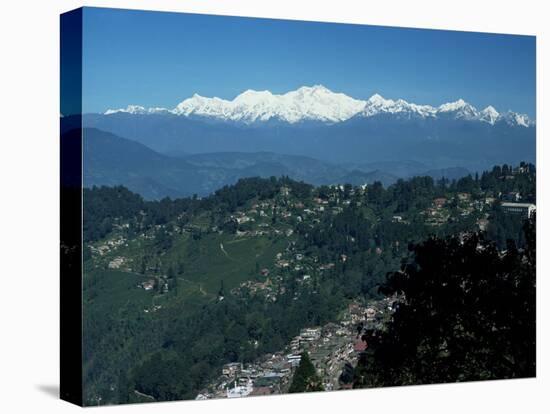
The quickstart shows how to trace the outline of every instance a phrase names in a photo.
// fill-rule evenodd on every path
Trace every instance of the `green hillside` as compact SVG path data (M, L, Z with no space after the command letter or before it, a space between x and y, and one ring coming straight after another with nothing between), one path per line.
M368 187L338 186L315 187L286 178L248 178L220 189L208 197L147 201L123 187L95 187L84 191L84 375L87 404L169 400L194 397L228 362L250 362L269 352L283 351L290 340L305 327L322 325L334 320L351 301L364 302L385 297L380 289L387 281L386 274L397 271L413 254L409 247L433 237L467 236L478 231L483 223L485 234L498 249L506 249L511 241L521 249L525 244L522 217L508 214L501 206L501 197L520 191L525 202L534 202L535 186L534 167L523 164L521 169L499 167L478 177L469 177L450 182L435 182L431 177L416 177L385 188L379 181Z

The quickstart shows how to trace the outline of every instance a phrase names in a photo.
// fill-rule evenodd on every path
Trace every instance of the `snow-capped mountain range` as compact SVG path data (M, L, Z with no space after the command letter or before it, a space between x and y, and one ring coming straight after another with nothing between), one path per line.
M129 105L125 108L108 110L103 114L108 115L119 113L142 114L171 114L189 117L203 117L226 121L240 122L248 124L273 120L283 121L292 124L305 121L315 121L329 123L337 123L356 117L371 117L383 114L389 114L404 118L429 118L450 117L456 119L485 122L492 125L500 121L504 121L511 125L527 127L534 125L534 121L526 115L510 111L501 114L491 105L481 111L462 99L435 107L430 105L420 105L400 99L394 100L375 94L366 100L355 99L342 93L333 92L322 85L314 86L304 86L296 90L279 95L266 91L247 90L231 101L215 97L209 98L196 94L182 101L174 109L160 108L147 108L137 105Z
M82 118L82 125L137 142L161 154L176 158L196 154L231 153L269 153L302 156L340 165L355 165L391 161L410 161L419 162L433 169L460 167L472 171L479 171L497 164L516 164L522 161L532 162L536 161L536 124L526 116L511 111L503 113L491 106L479 109L461 99L437 106L416 104L400 99L388 99L376 94L365 100L356 99L345 94L333 92L322 86L311 86L277 95L268 91L245 91L231 100L204 97L196 95L184 100L173 108L146 108L142 106L133 106L104 113L86 113ZM248 175L285 175L284 169L274 169L274 161L263 158L261 162L247 170ZM71 117L64 117L67 128L80 126L80 118L72 123Z
M248 124L276 120L294 124L305 121L312 121L335 124L356 117L372 117L385 114L407 119L416 118L448 118L462 120L483 122L493 125L501 121L513 126L531 127L535 124L527 115L511 112L499 113L492 105L480 110L461 99L435 107L410 103L402 99L394 100L384 98L376 93L367 100L355 99L342 93L336 93L321 85L304 86L284 94L274 94L269 91L261 91L247 90L232 100L227 100L216 97L210 98L196 94L180 103L173 109L161 108L147 108L134 104L122 109L109 109L103 115L111 115L117 113L142 114L170 114L188 117L203 117L217 120L238 122Z

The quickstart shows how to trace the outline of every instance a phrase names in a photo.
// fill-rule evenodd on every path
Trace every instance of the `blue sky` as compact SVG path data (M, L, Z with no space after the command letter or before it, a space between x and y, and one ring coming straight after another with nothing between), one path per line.
M356 98L366 99L376 92L387 98L401 98L414 103L436 105L461 98L480 108L491 104L501 111L510 109L535 117L535 37L521 36L289 21L108 9L86 8L84 14L83 86L84 90L83 104L85 112L97 112L133 104L171 108L194 93L231 99L246 89L269 90L275 93L283 93L304 85L322 84L333 91L345 93Z

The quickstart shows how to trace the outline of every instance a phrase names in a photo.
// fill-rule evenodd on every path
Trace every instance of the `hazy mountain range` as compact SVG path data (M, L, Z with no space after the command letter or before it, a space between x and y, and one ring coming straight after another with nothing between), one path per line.
M96 185L123 185L149 199L157 199L167 196L174 197L189 196L195 194L206 195L225 185L234 183L240 178L254 176L267 177L284 175L316 185L350 183L355 185L370 184L380 180L386 187L400 178L405 178L412 175L430 175L437 179L443 176L454 178L467 175L468 171L460 168L455 171L433 170L419 163L385 163L378 168L374 165L355 165L347 167L317 160L309 157L265 152L251 153L228 152L222 153L207 153L173 157L158 153L140 143L92 128L86 128L84 132L84 186L89 187ZM388 173L395 168L399 175Z
M280 96L267 91L246 91L231 101L195 96L184 100L173 109L132 106L99 114L85 114L82 120L85 128L84 167L86 185L103 184L123 184L149 198L197 194L204 195L246 176L286 176L318 185L339 183L364 184L379 180L386 185L413 175L429 175L435 178L446 177L452 179L502 163L516 164L521 161L536 162L536 124L525 115L509 112L502 114L490 106L481 110L461 100L436 107L386 99L376 94L365 101L330 91L322 86L302 87ZM74 116L62 117L62 131L76 127Z

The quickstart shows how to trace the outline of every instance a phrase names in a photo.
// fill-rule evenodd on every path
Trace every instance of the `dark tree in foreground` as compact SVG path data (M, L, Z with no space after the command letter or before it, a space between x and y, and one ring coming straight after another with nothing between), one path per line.
M513 242L509 242L506 251L501 251L476 233L461 241L457 236L444 239L432 238L414 247L415 261L405 266L402 271L389 275L388 281L382 289L384 294L399 294L403 298L385 332L366 332L370 347L361 357L355 372L355 387L419 384L509 378L531 377L536 375L536 313L535 220L530 220L524 227L526 248L518 251Z
M323 391L321 380L317 374L315 368L312 363L307 352L302 352L300 363L294 374L291 385L289 389L289 393L295 393L317 391Z

